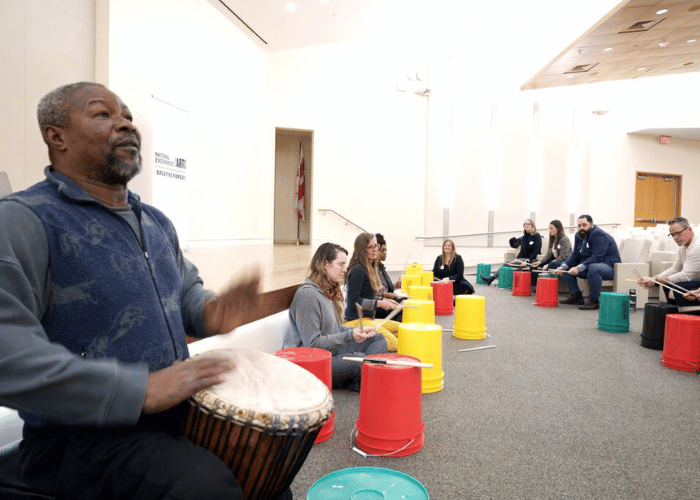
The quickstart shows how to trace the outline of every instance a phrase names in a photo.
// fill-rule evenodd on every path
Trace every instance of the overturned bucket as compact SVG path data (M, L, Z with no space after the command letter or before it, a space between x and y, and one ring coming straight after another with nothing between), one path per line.
M485 297L474 295L457 295L456 299L453 336L457 338L468 339L484 339L486 330L485 321Z
M429 496L427 491L421 483L412 477L401 472L389 469L376 467L358 467L344 469L332 472L324 476L313 484L307 493L306 500L352 500L395 499L428 500Z
M666 321L664 343L661 359L661 365L681 371L697 372L700 368L700 316L681 314L667 314Z
M513 281L513 277L514 269L508 266L500 266L498 273L498 288L507 289L512 288Z
M359 409L359 416L356 422L356 446L367 454L398 457L414 454L421 449L424 443L424 425L422 415L421 367L363 363L362 370ZM375 354L367 357L372 358L420 361L414 357L396 354Z
M605 292L601 292L599 301L598 329L604 331L612 333L624 333L629 332L630 325L629 318L629 296L627 293Z
M555 277L546 277L540 276L537 280L536 297L535 302L537 306L544 307L558 307L558 279Z
M444 372L442 368L442 327L434 324L412 323L402 323L399 327L399 337L397 353L418 358L421 362L432 364L433 368L422 368L422 393L430 393L440 391L444 386Z
M403 323L418 323L435 324L435 302L431 300L412 299L408 299L403 302L404 306L402 313Z
M324 349L309 347L298 347L278 350L274 355L292 362L312 373L318 377L332 392L332 361L330 351ZM335 413L333 410L329 419L322 427L314 442L316 444L327 440L334 434L334 419Z
M452 282L438 281L430 283L433 289L433 298L435 305L435 315L452 315L454 310L453 299L453 286Z
M517 296L531 296L531 273L528 271L514 271L513 278L512 295Z

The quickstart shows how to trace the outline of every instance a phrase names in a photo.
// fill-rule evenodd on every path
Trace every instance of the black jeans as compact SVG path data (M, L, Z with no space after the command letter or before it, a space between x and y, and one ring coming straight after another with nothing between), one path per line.
M109 499L161 499L174 500L227 499L242 500L241 489L233 474L218 457L179 435L179 425L167 419L150 417L141 420L136 427L103 428L62 426L58 427L35 428L25 425L24 438L21 444L21 470L24 481L37 490L58 496L80 499L104 500ZM292 499L291 490L281 497Z

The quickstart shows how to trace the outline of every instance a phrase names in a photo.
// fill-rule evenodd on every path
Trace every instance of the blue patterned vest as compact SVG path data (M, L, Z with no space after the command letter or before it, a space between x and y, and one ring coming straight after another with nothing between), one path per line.
M129 202L141 223L143 249L127 222L117 214L97 202L68 177L46 168L47 179L9 197L27 206L41 219L48 238L51 285L50 303L41 321L49 339L63 345L72 352L87 358L115 358L127 363L146 363L152 372L171 365L176 359L185 359L188 355L180 304L181 278L176 259L177 237L172 223L157 209L140 203L138 196L129 191ZM28 423L42 425L31 418Z

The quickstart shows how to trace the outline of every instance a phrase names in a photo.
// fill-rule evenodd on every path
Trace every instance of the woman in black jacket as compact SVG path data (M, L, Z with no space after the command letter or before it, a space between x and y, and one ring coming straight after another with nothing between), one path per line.
M527 218L523 224L523 236L520 238L512 238L509 242L512 248L516 248L520 245L520 251L515 259L503 265L511 267L517 267L529 270L530 268L529 264L537 261L538 256L541 252L542 244L542 237L537 231L534 220ZM498 279L498 269L489 276L480 276L488 286L494 281Z
M453 295L468 294L474 294L474 287L464 278L464 263L462 258L456 251L454 243L450 238L443 242L442 250L442 254L436 258L433 269L433 276L435 281L452 281L453 285Z

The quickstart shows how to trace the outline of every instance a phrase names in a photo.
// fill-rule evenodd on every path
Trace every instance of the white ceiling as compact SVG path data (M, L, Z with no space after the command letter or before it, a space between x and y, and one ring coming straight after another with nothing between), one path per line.
M492 33L496 38L500 30L511 35L502 39L488 38L489 43L498 44L497 58L502 59L504 42L546 53L549 41L553 53L572 38L583 32L544 67L521 86L523 90L700 71L700 0L636 0L622 1L595 23L597 17L615 4L609 0L586 0L585 4L564 0L538 0L523 4L523 0L486 0L484 5L465 0L294 0L296 11L290 12L285 8L289 0L208 0L263 50L271 52L357 39L379 32L389 32L402 23L407 23L419 34L421 25L438 26L433 38L441 37L443 32L452 33L447 37L450 50L459 52L459 47L471 34ZM642 129L633 133L664 135L691 140L700 140L700 129ZM475 56L474 47L464 47L470 61ZM640 30L624 34L636 23L643 23ZM540 45L527 45L534 35L540 39ZM666 13L656 14L661 8L669 9ZM662 42L669 42L664 48L658 45ZM502 17L500 12L508 12L508 16ZM475 19L465 19L470 13ZM691 39L696 39L696 43L686 43ZM578 65L579 71L571 72Z
M579 37L533 77L521 87L523 90L645 77L675 74L700 71L700 1L676 0L631 0L620 4Z

